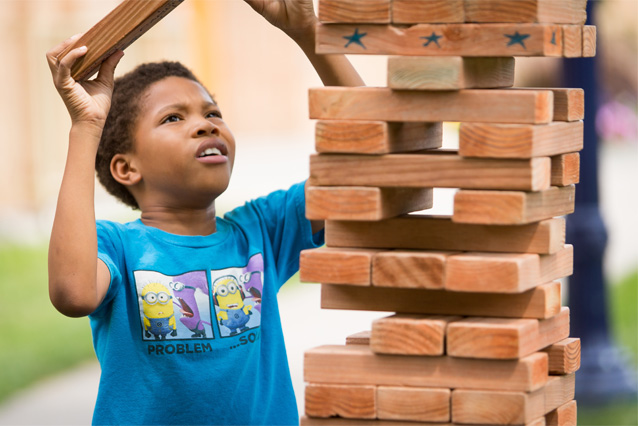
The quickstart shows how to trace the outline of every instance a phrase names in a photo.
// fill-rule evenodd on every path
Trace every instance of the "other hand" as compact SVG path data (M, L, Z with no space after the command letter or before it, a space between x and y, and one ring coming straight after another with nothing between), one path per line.
M312 0L245 0L252 8L260 14L272 24L282 30L292 38L303 35L310 31L314 32L314 27L317 22L317 18L314 11Z

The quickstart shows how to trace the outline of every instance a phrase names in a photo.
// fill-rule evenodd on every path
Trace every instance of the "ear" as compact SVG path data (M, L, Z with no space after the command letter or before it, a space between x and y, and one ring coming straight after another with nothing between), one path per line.
M135 164L133 157L129 153L125 154L116 154L112 159L110 165L110 170L113 177L117 182L125 186L131 186L135 185L141 181L142 176Z

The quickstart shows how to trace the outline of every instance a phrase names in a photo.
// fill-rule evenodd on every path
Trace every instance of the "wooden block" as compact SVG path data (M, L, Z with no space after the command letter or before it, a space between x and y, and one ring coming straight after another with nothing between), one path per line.
M347 153L370 154L382 154L415 151L442 147L442 123L404 123L377 121L350 121L320 120L316 122L315 141L315 149L321 153Z
M409 26L392 25L342 24L317 24L315 51L319 54L358 54L416 56L509 57L522 56L547 56L560 57L563 51L561 29L560 25L542 24L451 24L420 24Z
M445 282L446 263L448 256L457 252L413 251L404 251L396 250L377 253L372 259L372 285L382 287L437 289L443 289Z
M486 23L495 22L545 23L584 24L586 19L586 0L465 0L465 7L466 21Z
M392 22L398 24L431 23L460 23L464 22L464 13L463 0L393 0L392 5Z
M569 376L555 377L549 378L545 387L530 393L500 391L481 391L465 389L456 389L452 391L452 419L454 423L477 424L502 424L509 425L526 424L545 415L573 399L575 381L573 375Z
M566 25L562 27L563 37L563 56L571 58L576 57L583 57L583 35L582 33L583 27L579 25Z
M577 426L577 402L573 400L565 404L552 411L545 416L547 426Z
M382 24L391 22L391 0L319 0L318 5L318 17L320 22L325 23L375 23Z
M412 421L376 420L350 419L346 419L337 417L327 418L313 418L305 416L302 416L300 420L300 426L414 426L419 423ZM545 417L543 417L527 424L524 426L546 426ZM463 426L458 424L446 422L445 423L435 422L427 422L427 426Z
M575 185L559 187L554 187L538 192L462 190L455 193L454 200L454 212L452 218L453 222L493 225L509 225L526 224L573 213L575 204Z
M369 345L370 341L371 331L369 330L356 333L346 337L346 345Z
M536 353L519 360L496 361L445 357L419 357L395 355L376 355L368 347L359 345L339 346L326 345L305 352L304 361L304 377L306 382L320 382L328 384L352 384L365 385L456 388L493 390L498 389L529 392L543 387L547 380L547 355L543 353Z
M457 91L439 91L435 92L413 91L395 91L389 88L377 87L326 87L309 89L310 119L362 120L382 120L404 122L428 122L451 121L476 122L525 123L548 123L552 121L554 105L552 90L472 89Z
M596 48L597 44L596 40L597 32L596 27L587 25L588 26L584 26L582 31L583 37L582 45L583 49L582 54L583 57L594 57L596 54Z
M534 319L473 318L468 318L450 323L447 328L446 345L447 355L456 357L490 359L514 359L524 357L569 336L569 308L563 307L558 315L547 319L538 320Z
M549 156L579 151L583 148L583 131L584 127L582 120L572 122L553 122L548 124L532 125L481 123L461 123L459 130L459 155L466 157L521 158L527 158Z
M456 56L444 57L405 57L397 56L388 58L388 87L393 89L418 90L454 90L480 88L497 88L514 86L514 58L465 58Z
M71 70L72 77L78 81L86 80L97 72L102 62L117 50L123 50L136 40L180 4L184 0L124 0L120 4L58 56L60 60L72 50L85 45L88 49L84 56L75 62Z
M554 95L554 121L576 121L584 119L584 93L583 89L578 89L561 88L557 89L551 89Z
M371 284L371 271L372 259L374 255L379 250L353 249L342 249L323 247L316 249L311 249L303 250L300 255L300 281L305 282L361 285L366 286Z
M306 217L311 220L345 220L376 221L431 208L433 204L433 188L396 188L352 187L345 186L333 187L307 186L306 191Z
M310 158L310 173L313 184L332 186L359 186L421 188L426 187L480 189L511 189L529 191L538 191L549 188L551 168L551 162L548 158L518 159L493 159L465 158L452 153L430 153L425 151L417 154L393 154L376 156L340 154L313 154Z
M346 418L365 419L372 419L376 418L377 401L377 386L338 385L318 384L311 383L306 386L305 391L305 414L312 417L325 417L338 416Z
M579 338L567 338L548 347L542 350L548 354L549 368L550 374L563 375L574 373L580 368L580 355L581 351L580 340Z
M548 255L502 253L479 253L471 252L448 256L445 268L445 289L452 291L482 292L493 293L521 293L539 285L571 275L573 271L573 246L567 245L556 253Z
M579 182L580 170L580 158L579 153L569 153L551 157L551 186L565 186L575 184Z
M415 214L376 222L326 221L326 244L331 247L390 248L409 249L444 250L552 254L562 249L565 243L565 220L561 217L527 225L503 226L476 225L455 223L445 217L431 217Z
M438 290L406 289L398 288L364 287L324 284L321 288L321 307L325 309L338 309L394 312L422 314L489 316L508 318L550 318L561 310L560 283L554 282L539 286L524 293L516 294L463 293Z
M450 422L450 408L451 390L438 388L421 388L389 386L379 386L377 392L377 418L387 420L401 420L431 422Z
M431 316L404 314L398 314L378 319L373 322L371 331L370 346L373 352L381 354L416 355L427 355L432 356L443 355L445 351L445 336L448 323L460 320L460 316Z

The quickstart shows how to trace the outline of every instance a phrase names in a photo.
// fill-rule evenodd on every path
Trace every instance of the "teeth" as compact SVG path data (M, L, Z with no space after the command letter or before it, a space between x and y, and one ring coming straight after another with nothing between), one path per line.
M221 155L221 151L217 148L208 148L200 154L200 157L202 157L210 155Z

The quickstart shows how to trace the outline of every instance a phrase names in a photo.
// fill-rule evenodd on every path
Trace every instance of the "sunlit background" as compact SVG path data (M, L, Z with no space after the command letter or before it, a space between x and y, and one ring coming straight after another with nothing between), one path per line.
M115 0L0 0L0 36L4 61L0 69L0 116L2 153L0 157L0 366L0 384L0 422L12 423L20 398L32 398L39 389L43 404L59 415L48 415L49 424L87 423L90 419L98 372L90 346L88 321L62 318L47 302L46 247L65 161L70 119L53 86L44 53L69 36L86 30L120 3ZM299 48L240 0L187 0L128 49L115 74L119 76L144 61L177 60L189 66L213 93L238 143L237 157L230 187L216 205L220 214L246 201L304 179L308 176L308 156L313 152L314 122L308 119L307 90L322 84ZM601 75L601 107L595 118L601 139L600 154L601 210L610 234L605 266L610 287L638 269L638 189L638 126L637 122L638 36L638 0L608 0L597 3L598 53ZM280 294L290 361L298 399L303 397L302 358L304 349L326 343L342 343L346 335L369 328L371 319L381 317L381 313L320 312L318 286L292 284ZM516 85L542 87L559 85L561 60L547 58L517 59ZM385 86L386 57L350 57L368 86ZM97 218L126 221L138 216L97 187ZM69 381L74 403L64 406L59 388L30 388L35 383L68 370L74 372ZM436 191L435 212L451 213L452 191ZM46 340L39 341L25 332L7 333L3 329L19 330L15 324L24 324L26 329L48 330ZM456 147L456 124L445 123L445 147ZM635 368L637 343L629 341L631 365ZM28 423L33 412L21 414L19 421ZM22 263L29 273L23 274L14 268ZM58 353L50 350L65 341ZM15 288L25 288L24 293L15 293ZM57 393L61 400L50 399Z

